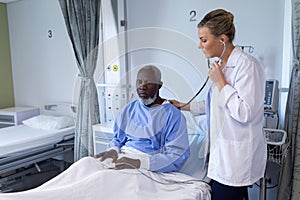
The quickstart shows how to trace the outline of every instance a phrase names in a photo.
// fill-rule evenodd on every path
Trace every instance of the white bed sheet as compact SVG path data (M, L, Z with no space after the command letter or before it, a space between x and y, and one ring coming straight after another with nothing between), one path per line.
M75 127L70 127L58 130L47 130L32 128L23 124L15 126L0 129L0 158L18 154L18 152L22 153L23 151L40 147L50 144L54 144L62 141L64 137L70 134L74 133Z
M203 182L199 181L190 182L189 184L179 182L190 180L195 178L181 173L156 173L144 170L142 170L143 174L137 170L116 170L104 169L101 163L97 160L93 158L87 157L78 161L65 171L59 175L37 188L22 192L0 194L0 200L37 200L41 199L46 200L54 200L52 199L67 200L71 199L74 200L120 200L153 200L157 199L168 200L210 200L210 189L209 185ZM166 183L167 184L162 184L155 181ZM173 182L177 180L177 184ZM169 184L171 180L173 183Z

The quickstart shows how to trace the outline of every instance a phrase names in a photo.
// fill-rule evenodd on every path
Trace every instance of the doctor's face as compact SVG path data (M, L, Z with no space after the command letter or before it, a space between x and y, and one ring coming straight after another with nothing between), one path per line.
M211 31L206 27L202 27L198 28L198 36L200 41L199 42L199 48L202 49L203 52L207 58L210 58L217 57L221 56L224 46L222 42L221 43L220 38L218 38L211 34Z
M137 75L137 78L136 83L137 93L141 100L146 102L148 99L152 99L152 101L155 101L157 97L157 96L160 86L157 79L156 79L154 71L150 69L141 69Z

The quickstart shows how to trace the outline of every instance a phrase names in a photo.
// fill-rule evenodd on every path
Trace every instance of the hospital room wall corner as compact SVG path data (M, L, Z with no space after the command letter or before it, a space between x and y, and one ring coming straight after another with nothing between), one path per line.
M14 105L14 92L13 88L12 71L11 57L10 50L9 34L8 21L6 4L0 3L0 28L1 26L0 33L0 61L1 59L0 66L0 108L13 107Z

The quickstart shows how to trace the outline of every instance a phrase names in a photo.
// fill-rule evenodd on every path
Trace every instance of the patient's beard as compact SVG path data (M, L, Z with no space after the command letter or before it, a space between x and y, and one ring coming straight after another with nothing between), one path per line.
M146 106L151 104L154 103L157 98L157 92L151 99L151 97L147 99L145 99L139 98L140 102L142 102L145 106L146 104Z

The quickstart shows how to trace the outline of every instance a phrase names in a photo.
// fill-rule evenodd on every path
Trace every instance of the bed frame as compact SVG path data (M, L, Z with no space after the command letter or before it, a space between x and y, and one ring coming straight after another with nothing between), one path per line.
M62 142L55 144L48 145L43 147L37 148L20 153L15 156L11 156L3 158L0 158L0 191L5 192L12 191L14 184L23 179L25 175L28 175L32 173L39 172L39 173L43 172L43 168L45 168L51 163L55 165L59 164L59 170L62 171L69 165L73 162L72 155L73 157L74 133L64 138Z

